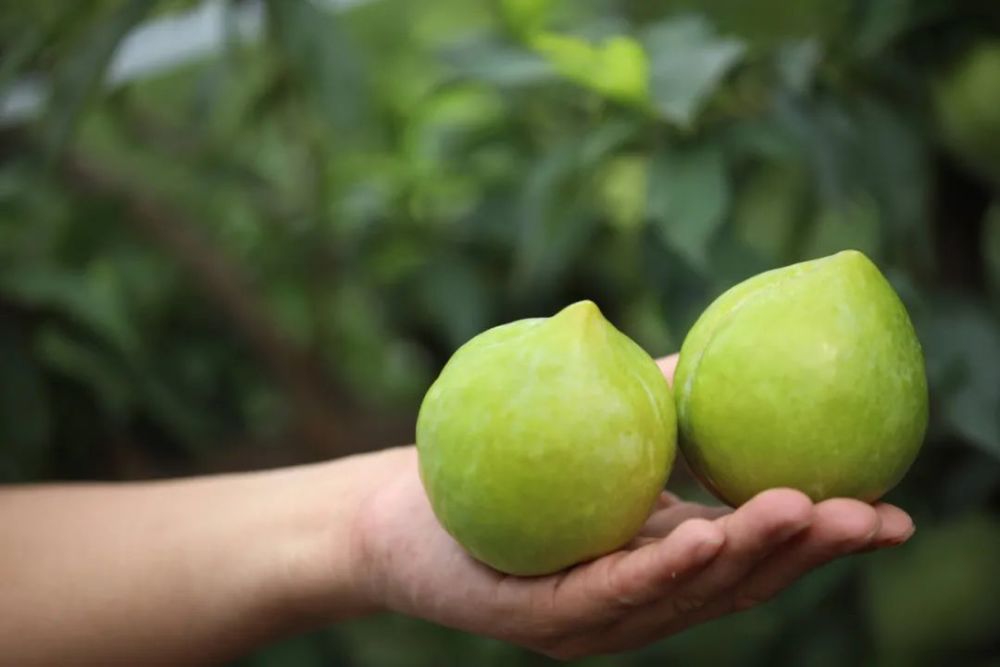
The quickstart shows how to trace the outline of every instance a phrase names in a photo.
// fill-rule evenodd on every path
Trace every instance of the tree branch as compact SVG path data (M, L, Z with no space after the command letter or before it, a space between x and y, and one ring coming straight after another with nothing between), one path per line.
M254 351L290 398L295 412L296 428L311 456L324 457L349 451L350 445L342 440L337 407L342 410L346 399L319 370L316 364L278 329L254 296L248 279L236 264L227 259L224 252L198 231L197 225L141 187L77 155L69 154L61 162L61 171L76 188L119 199L126 204L127 214L123 219L154 240L190 273L194 285L217 306Z

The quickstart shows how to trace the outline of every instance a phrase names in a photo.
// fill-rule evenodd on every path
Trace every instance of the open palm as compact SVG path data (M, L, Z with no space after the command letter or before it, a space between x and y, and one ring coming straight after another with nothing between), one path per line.
M557 658L568 658L635 648L719 616L750 607L768 599L811 570L831 560L863 550L902 543L913 533L913 524L906 512L884 503L873 506L851 499L834 499L814 504L803 493L788 488L765 491L736 510L684 502L664 492L639 535L626 548L550 576L530 578L506 576L474 560L443 530L433 514L419 479L415 448L409 447L392 451L394 469L378 492L371 496L359 518L359 555L371 583L370 595L383 607L475 633L501 638ZM659 362L669 378L672 374L673 358Z

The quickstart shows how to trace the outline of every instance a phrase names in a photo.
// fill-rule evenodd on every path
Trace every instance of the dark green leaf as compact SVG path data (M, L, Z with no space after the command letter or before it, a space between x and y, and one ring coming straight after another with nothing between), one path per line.
M697 267L706 267L708 245L727 212L731 193L724 155L718 146L708 145L680 146L666 150L655 157L651 165L648 187L649 213L664 241Z
M156 0L128 0L106 16L100 17L94 27L88 33L80 50L57 70L45 120L46 132L50 150L60 152L71 139L85 108L103 82L105 71L121 40L148 12L156 4Z
M825 256L847 249L859 250L871 257L879 257L881 252L880 232L883 224L880 217L879 210L874 201L865 196L822 207L809 229L804 248L801 253L803 257L814 258Z
M0 101L9 91L10 86L14 78L22 73L22 69L29 60L34 57L43 43L43 34L34 26L27 26L25 30L18 35L13 44L8 47L8 51L0 62Z
M416 295L415 304L433 327L444 332L451 349L455 349L493 323L491 305L497 301L489 285L475 265L459 257L441 256L430 262L416 275Z
M345 131L356 130L368 113L368 76L362 52L332 8L307 0L270 0L267 4L271 35L306 94L314 99L325 118L332 126Z
M95 265L88 273L74 273L40 265L12 266L6 272L0 267L0 291L20 303L34 307L47 308L83 326L126 357L136 354L139 349L139 339L126 310L119 276L110 265Z
M37 356L50 370L76 381L84 386L98 398L107 415L121 421L134 403L134 388L130 384L128 376L116 361L92 344L88 345L53 327L48 327L40 333L37 345Z
M481 39L454 46L443 53L443 58L459 76L501 87L516 87L550 83L557 78L555 69L551 63L536 53L483 39Z
M537 163L525 179L520 202L519 223L520 231L513 269L512 286L516 295L527 300L542 298L558 288L558 282L590 239L598 219L590 214L587 172L604 157L629 138L636 129L630 122L604 124L581 139L568 140L549 152L545 159Z
M0 481L5 477L3 470L7 470L10 476L30 478L38 474L40 463L44 458L52 428L52 416L50 410L50 399L41 370L30 354L30 349L25 334L11 323L0 320Z
M983 237L982 249L985 266L996 301L1000 305L1000 201L996 201L987 212Z
M788 256L797 231L806 213L810 185L801 165L794 162L779 162L764 164L743 178L733 206L733 229L747 247L754 251L771 266L778 266Z
M958 301L950 303L938 301L931 320L924 324L921 330L927 361L929 379L942 413L939 417L954 432L996 457L1000 458L1000 381L1000 326L981 306L971 302Z
M808 38L785 43L777 52L776 57L777 70L785 86L791 91L798 94L806 93L812 85L817 74L817 69L823 58L822 44L817 40Z
M684 128L692 125L702 107L719 85L723 78L741 59L745 52L745 47L739 40L717 36L702 17L688 16L657 24L648 30L643 39L650 61L650 93L653 104L666 119Z

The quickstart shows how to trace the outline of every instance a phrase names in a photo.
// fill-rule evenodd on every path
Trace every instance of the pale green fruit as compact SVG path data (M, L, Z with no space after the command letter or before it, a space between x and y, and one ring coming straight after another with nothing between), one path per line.
M832 497L852 497L873 502L900 481L921 447L928 416L928 398L922 350L903 304L880 272L862 253L850 250L763 273L729 289L702 314L683 344L674 382L682 452L696 475L719 498L732 505L739 505L764 489L779 487L798 488L816 501Z
M417 422L417 444L421 477L436 516L446 530L476 558L498 570L515 575L544 575L612 551L630 541L641 528L664 484L675 457L676 420L670 388L652 358L605 320L594 303L582 300L552 317L522 320L493 328L473 338L455 353L424 398Z

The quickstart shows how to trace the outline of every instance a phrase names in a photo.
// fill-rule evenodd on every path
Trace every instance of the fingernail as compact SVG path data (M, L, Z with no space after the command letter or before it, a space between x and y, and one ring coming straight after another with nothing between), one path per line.
M878 542L874 546L877 548L889 548L899 546L905 543L912 537L915 532L915 526L911 526L907 532L900 536Z

